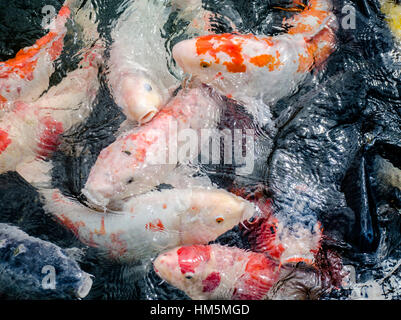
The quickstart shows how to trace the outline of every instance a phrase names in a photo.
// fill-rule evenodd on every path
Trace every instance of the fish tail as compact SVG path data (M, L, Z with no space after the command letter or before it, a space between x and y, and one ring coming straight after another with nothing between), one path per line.
M289 34L304 34L305 36L312 37L325 27L329 19L333 19L332 6L331 0L309 0L308 3L301 12L297 14L293 17L289 19L284 19L283 22L284 25L288 25L291 27L288 31ZM297 1L294 1L294 4L299 6L301 4Z

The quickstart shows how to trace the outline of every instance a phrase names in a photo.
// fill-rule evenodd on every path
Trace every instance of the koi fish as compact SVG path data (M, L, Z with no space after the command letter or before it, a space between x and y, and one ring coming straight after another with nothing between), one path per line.
M31 102L36 100L49 86L49 79L54 70L53 62L60 56L63 48L63 40L67 30L65 25L67 21L71 16L71 11L67 1L65 5L60 10L54 22L54 28L48 34L36 41L34 45L20 50L15 57L4 62L0 62L0 104L2 105L9 101L17 101Z
M282 265L289 263L295 263L302 262L312 267L315 263L315 258L321 246L321 243L323 230L319 221L311 226L307 226L301 223L292 224L287 218L274 213L274 210L270 199L259 198L255 202L259 209L262 213L258 221L248 225L249 241L254 251L263 253L276 260Z
M6 112L0 120L0 173L15 170L19 164L32 157L47 157L55 150L60 142L59 135L81 122L88 116L91 110L91 105L96 95L99 86L97 77L100 58L98 48L94 47L83 58L78 69L71 72L56 86L50 88L46 94L31 104L20 101L13 102L14 106L10 112Z
M23 299L46 299L53 298L62 299L75 297L80 298L86 297L90 291L92 286L92 280L89 274L81 270L79 265L76 260L71 257L68 250L65 250L49 242L30 236L16 227L0 223L0 291L12 298ZM53 270L55 283L49 283L45 277Z
M250 34L228 34L206 35L182 41L175 45L173 49L173 55L174 59L184 72L199 78L201 82L205 83L217 89L223 94L244 104L247 109L259 123L263 125L271 122L271 115L268 105L286 96L293 94L312 68L321 65L335 49L335 31L337 27L336 17L332 12L332 6L329 0L310 0L308 5L303 11L292 18L282 21L286 25L291 26L286 34L274 36L258 36Z
M177 152L186 142L186 138L177 138L189 129L196 130L197 134L202 129L215 128L219 117L220 107L217 101L211 97L208 88L198 88L182 90L156 115L152 121L123 133L111 144L101 151L89 174L86 184L82 192L91 203L105 207L112 200L119 200L131 195L146 192L165 181L166 177L173 171L179 161ZM199 149L197 145L193 153L193 157L197 157Z
M196 0L197 4L188 7L184 1L179 0L157 1L138 0L131 2L122 14L112 32L113 43L111 47L108 65L108 84L116 103L122 110L128 119L142 124L151 120L162 106L167 102L173 90L179 86L179 81L169 69L168 62L170 58L165 48L166 39L162 35L164 25L173 11L171 5L183 10L177 15L186 21L203 15L200 1Z
M391 30L395 36L398 40L401 40L401 6L398 1L390 0L382 0L380 1L381 5L381 10L386 16L386 20L388 23Z
M51 165L42 161L36 161L20 167L19 174L36 187L45 200L44 209L55 217L62 224L68 228L84 243L107 253L108 257L123 262L147 258L173 247L186 244L205 244L216 239L220 235L242 222L251 218L257 211L253 204L222 189L210 188L174 189L165 189L161 191L154 191L136 196L125 200L120 210L116 211L100 212L92 209L63 195L58 189L51 189L45 186L49 184Z
M204 245L182 246L168 251L159 255L155 260L153 264L155 272L163 279L172 285L186 293L191 299L198 300L212 299L247 300L258 300L265 299L268 295L270 290L279 278L279 265L262 253L256 253L233 247L228 247L215 244L211 245Z

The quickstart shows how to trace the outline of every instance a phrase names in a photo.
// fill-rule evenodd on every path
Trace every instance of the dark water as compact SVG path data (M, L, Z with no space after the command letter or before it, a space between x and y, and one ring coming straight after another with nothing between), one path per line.
M256 168L251 176L236 177L231 166L204 166L204 171L222 187L252 187L262 183L274 201L275 209L301 215L315 216L323 225L325 238L322 248L340 255L344 264L355 266L357 283L379 279L387 299L401 299L401 270L391 270L400 259L401 194L398 188L384 188L377 178L374 157L379 155L401 169L401 78L400 51L396 52L394 40L383 18L377 1L334 1L335 13L340 22L344 15L340 8L351 3L356 9L356 29L338 29L338 49L330 57L324 69L311 75L295 95L283 99L274 106L273 113L279 126L275 129L258 127ZM149 265L144 273L139 265L120 265L99 257L95 249L85 247L70 233L42 211L39 194L14 172L0 175L0 221L18 226L29 234L54 243L64 248L76 247L85 249L86 255L80 264L83 270L95 276L93 288L86 299L188 299L185 294L162 282ZM93 113L84 124L64 136L61 148L54 155L53 183L65 193L79 198L90 169L101 149L108 145L115 139L114 135L124 117L114 103L103 78L101 89L96 99ZM44 34L40 26L40 8L47 3L60 8L59 1L9 1L0 0L0 60L11 59L20 48L31 45ZM276 34L283 31L280 27L283 17L292 14L272 8L278 5L286 5L285 0L260 1L209 0L203 2L206 8L241 20L237 27L242 32ZM119 1L95 0L94 4L100 17L99 31L101 36L110 42L110 25L118 16ZM219 238L217 242L243 248L250 248L247 238L237 226ZM221 127L245 126L252 122L244 114L223 117ZM72 66L67 51L58 62L56 73L52 80L56 83ZM327 255L323 257L326 273L333 283L337 281L335 269L336 260ZM351 290L340 289L324 294L320 299L349 299ZM309 186L308 192L295 193L294 186L302 184ZM222 32L231 31L227 25L217 23L217 30ZM227 113L239 107L228 101Z

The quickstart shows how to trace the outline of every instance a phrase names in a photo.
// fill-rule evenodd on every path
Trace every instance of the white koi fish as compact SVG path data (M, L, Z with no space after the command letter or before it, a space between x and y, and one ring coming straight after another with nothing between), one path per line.
M175 77L169 69L168 64L170 57L165 47L167 39L163 38L163 28L174 8L179 10L178 18L190 21L196 18L202 21L206 19L199 0L190 3L190 7L184 0L137 0L131 2L122 14L112 32L113 43L110 52L110 58L108 64L108 78L109 86L116 103L122 110L129 120L141 123L149 122L169 98L172 90L179 86L180 80ZM205 26L199 23L195 26L191 24L191 30L197 30L200 35Z
M88 179L82 192L90 202L104 207L112 200L119 200L131 195L146 192L158 185L165 182L166 177L175 169L179 159L177 154L181 147L188 143L185 135L188 129L193 130L200 136L200 129L216 128L220 112L220 106L210 95L208 88L197 88L181 90L155 117L152 121L128 131L117 137L116 141L101 151L94 165L91 169ZM193 157L198 157L199 146L196 146Z
M59 190L49 188L51 164L41 161L33 161L20 166L18 171L20 175L37 188L45 201L44 209L55 217L68 228L84 243L105 252L111 258L123 262L147 258L173 247L186 244L205 244L216 239L220 235L231 229L236 225L251 218L257 212L253 204L222 189L210 188L174 189L154 191L127 199L122 205L121 210L112 212L99 212L87 207L80 203L63 195Z

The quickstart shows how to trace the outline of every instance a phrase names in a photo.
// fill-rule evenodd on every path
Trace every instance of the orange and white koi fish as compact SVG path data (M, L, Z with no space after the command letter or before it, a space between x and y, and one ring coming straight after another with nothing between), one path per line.
M59 221L73 232L81 241L90 246L96 247L108 254L110 258L114 258L122 262L135 260L150 257L167 249L186 244L206 244L240 223L251 218L257 212L257 208L251 203L222 189L210 188L174 189L154 191L127 199L119 211L101 212L89 208L78 202L66 197L58 190L45 187L49 185L51 165L43 161L38 161L31 163L27 163L20 167L19 174L36 187L45 199L44 209L56 217Z
M185 137L180 140L180 133L185 134L186 129L191 129L200 134L200 129L216 128L220 112L220 107L217 101L210 96L210 92L208 88L199 87L197 88L181 90L156 116L152 121L121 134L112 144L102 150L90 172L88 179L82 192L90 202L104 207L112 200L119 200L131 195L146 192L164 182L165 178L173 171L178 162L177 150L187 142Z
M122 110L128 119L141 123L149 122L169 98L172 91L179 86L180 82L169 69L169 62L170 58L165 48L167 40L162 35L164 25L173 11L172 5L183 10L178 15L186 19L192 19L201 14L201 2L197 0L198 5L189 7L182 4L186 1L176 0L138 0L130 2L118 21L112 32L113 43L110 52L110 59L108 65L108 83L116 103Z
M180 42L173 47L173 56L178 65L187 73L197 77L203 82L219 90L223 94L244 104L247 109L260 124L266 124L270 122L271 116L268 105L286 96L293 94L312 68L322 64L335 49L335 31L337 27L336 17L332 12L332 6L330 0L309 0L309 4L303 11L292 18L283 22L291 26L287 33L276 36L257 36L250 34L223 34L202 36Z
M215 299L244 300L258 300L265 299L273 285L275 284L279 276L279 265L262 253L256 253L233 247L228 247L215 244L210 245L202 245L184 246L173 249L159 255L153 263L154 269L158 275L172 285L183 291L191 298L195 300Z
M9 101L17 101L31 102L36 100L49 86L49 79L54 70L53 62L60 56L63 48L63 40L67 30L65 25L67 21L71 16L71 11L68 5L64 5L60 10L54 22L54 28L46 35L37 41L33 46L21 49L15 57L4 62L0 62L0 106Z
M98 88L98 68L99 54L96 48L86 54L81 63L79 68L71 72L56 86L50 88L46 94L34 102L28 103L17 101L13 103L13 108L0 119L0 173L15 170L18 165L32 157L47 157L54 151L59 143L59 135L81 122L88 116L91 110L91 105L96 95Z

